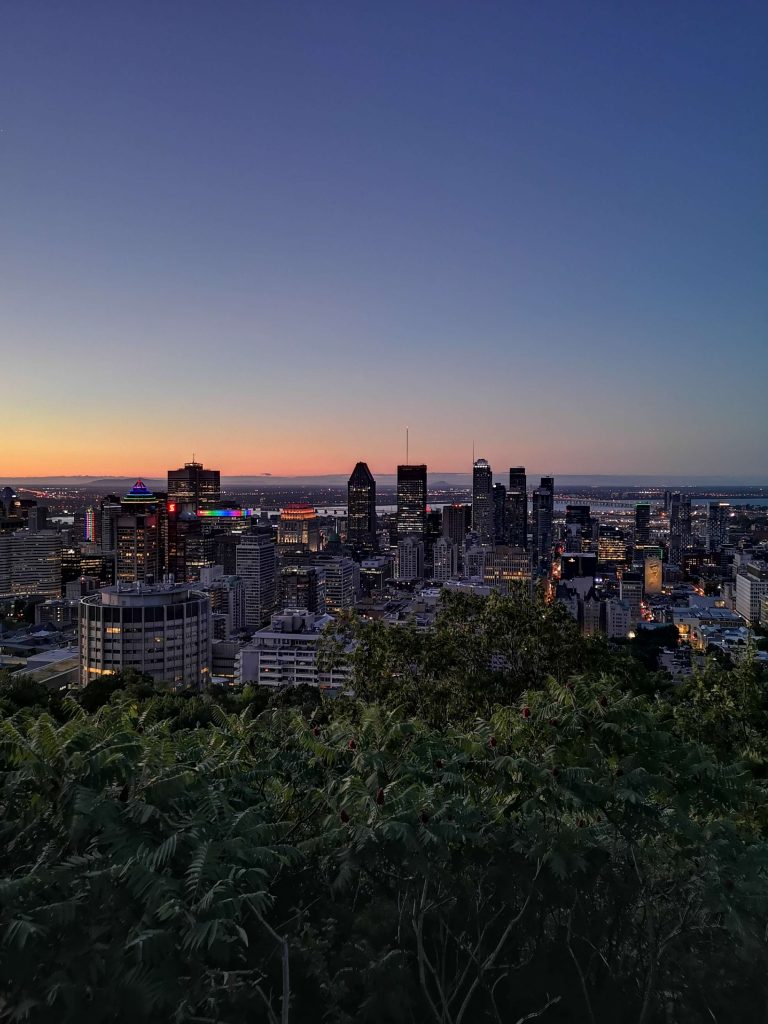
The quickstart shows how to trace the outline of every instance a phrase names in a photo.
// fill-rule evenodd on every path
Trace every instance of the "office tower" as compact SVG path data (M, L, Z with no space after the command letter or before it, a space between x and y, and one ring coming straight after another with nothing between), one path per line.
M237 549L244 534L218 530L213 535L213 558L214 564L220 564L223 569L224 575L235 575L237 570L236 559Z
M182 585L162 585L146 586L134 585L107 587L81 600L79 622L81 682L86 684L108 673L133 669L150 675L157 683L179 688L203 689L209 682L211 661L210 604L206 595Z
M360 564L348 556L322 554L312 560L311 565L325 573L325 591L326 611L331 614L337 615L346 610L352 609L358 601L360 593Z
M512 467L509 472L509 484L506 501L507 505L506 522L507 538L510 546L521 548L528 548L528 514L527 481L525 467Z
M680 564L683 552L691 547L691 500L690 495L673 492L670 497L669 514L670 520L669 543L669 562L676 565Z
M458 545L444 535L435 542L432 555L433 562L432 579L438 583L443 583L458 575Z
M109 495L100 502L99 513L101 518L100 537L101 547L105 554L115 552L117 545L117 521L122 512L120 500L116 495Z
M715 553L728 543L728 523L730 512L730 504L710 502L708 506L707 529L707 550L711 553Z
M523 584L530 584L531 573L529 555L525 549L503 545L492 547L485 547L482 568L482 578L485 585L489 586L502 595L509 594L513 589L518 588Z
M185 464L183 468L175 470L169 470L167 476L168 502L194 506L194 511L211 507L220 500L221 493L220 484L220 470L205 469L201 464L193 461Z
M397 470L397 536L400 538L412 535L423 539L426 533L427 465L398 465Z
M156 583L160 574L158 514L145 512L127 515L121 515L117 521L116 582L126 583L137 582Z
M277 555L275 540L270 532L258 532L242 534L236 550L236 574L242 577L245 589L246 627L259 628L274 608L276 597Z
M383 556L376 556L363 560L360 564L360 581L362 594L376 598L383 598L388 581L392 578L394 566L391 558Z
M635 509L635 522L634 543L635 547L642 547L647 546L650 542L650 529L651 507L649 503L638 503Z
M166 572L172 575L176 582L197 582L200 578L200 572L203 567L213 565L215 561L215 546L214 537L207 520L199 517L190 504L185 505L168 501Z
M462 545L470 527L471 519L471 504L454 503L443 507L442 524L442 532L443 536L458 546Z
M366 551L375 551L377 547L376 530L377 526L376 511L376 482L366 463L358 461L348 481L347 534L347 541L354 548Z
M493 528L494 538L494 542L498 544L504 544L506 540L506 499L507 491L505 486L500 483L494 483L492 489Z
M481 543L493 544L494 538L493 507L492 492L493 479L491 467L485 459L479 459L474 462L473 469L472 498L472 529L478 536Z
M298 565L285 565L279 571L278 607L284 609L304 609L322 616L326 613L326 588L325 571L314 566Z
M116 521L116 581L129 583L135 581L152 583L161 579L164 571L167 534L167 516L164 495L153 494L139 478L134 485L120 500L121 511Z
M396 577L400 582L412 582L424 578L424 542L416 537L412 535L403 537L398 541Z
M589 505L579 505L567 504L565 512L565 519L566 541L568 551L581 551L584 547L584 542L590 540L592 529L591 510Z
M281 511L278 526L278 546L282 552L289 552L293 550L302 550L314 553L320 551L320 535L317 511L314 507L299 503L287 504Z
M31 531L43 530L48 528L47 520L48 508L43 506L39 506L36 499L20 498L13 487L7 486L0 490L0 530L27 529Z
M554 479L550 477L542 477L540 485L533 493L533 537L534 575L548 575L551 569L553 553Z
M618 569L626 563L627 555L627 545L625 536L622 530L611 525L601 524L599 528L598 539L598 562L600 569L609 571Z

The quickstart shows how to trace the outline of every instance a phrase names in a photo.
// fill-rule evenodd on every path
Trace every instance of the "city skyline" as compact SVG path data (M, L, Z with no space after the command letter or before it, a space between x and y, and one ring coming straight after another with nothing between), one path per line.
M764 382L768 368L764 177L768 146L763 124L768 72L761 45L768 23L766 8L649 3L644 8L393 3L385 6L302 3L215 6L171 0L164 5L11 5L2 12L0 145L4 243L0 264L3 429L0 475L162 473L182 449L201 451L227 475L339 473L363 456L375 472L404 461L404 424L411 426L411 460L457 472L471 464L471 445L494 465L511 456L553 472L768 476Z

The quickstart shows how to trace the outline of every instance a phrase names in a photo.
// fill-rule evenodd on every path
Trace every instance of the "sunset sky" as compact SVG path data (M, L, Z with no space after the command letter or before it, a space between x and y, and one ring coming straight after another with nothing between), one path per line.
M341 473L363 458L375 472L389 472L405 457L404 426L410 425L411 458L443 472L468 470L473 448L499 468L519 463L561 473L768 474L768 59L768 5L763 3L381 2L257 2L41 2L3 4L0 17L0 479L47 474L160 474L193 455L229 474Z

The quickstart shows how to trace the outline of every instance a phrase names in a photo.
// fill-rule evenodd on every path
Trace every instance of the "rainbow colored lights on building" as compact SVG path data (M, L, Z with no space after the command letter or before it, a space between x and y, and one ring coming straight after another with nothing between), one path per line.
M197 510L197 517L213 517L220 518L227 517L242 518L255 516L260 514L260 509L247 508L249 509L209 509Z
M90 507L85 511L84 524L84 539L89 542L96 542L96 510Z

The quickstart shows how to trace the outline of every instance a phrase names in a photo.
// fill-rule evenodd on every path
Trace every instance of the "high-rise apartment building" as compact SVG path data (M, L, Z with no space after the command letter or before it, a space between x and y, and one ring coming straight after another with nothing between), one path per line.
M427 465L398 465L397 470L397 537L415 536L421 539L425 537L426 531L427 476Z
M506 520L507 539L510 546L521 548L528 548L528 513L527 480L525 467L512 467L509 472L509 485L506 498L507 507Z
M533 493L533 536L534 576L547 575L551 569L553 554L554 539L553 528L554 506L554 477L542 477L540 485Z
M377 547L376 490L376 482L366 462L358 462L355 467L348 481L347 534L347 541L354 548L366 551L375 551Z
M424 542L416 536L410 535L401 538L398 542L397 554L396 577L400 582L412 582L424 578Z
M492 496L493 477L491 468L488 462L482 458L475 461L473 467L472 500L472 528L482 544L494 543L493 501Z
M443 583L458 575L458 545L447 537L443 536L434 543L432 555L433 560L432 579L438 583Z
M221 498L220 477L220 470L205 469L200 463L193 461L185 464L183 468L175 470L169 470L167 475L168 497L168 502L194 506L194 510L212 507Z
M274 538L271 531L257 532L243 534L236 549L236 574L242 577L245 589L246 625L250 628L259 628L275 607L277 580L277 552Z

